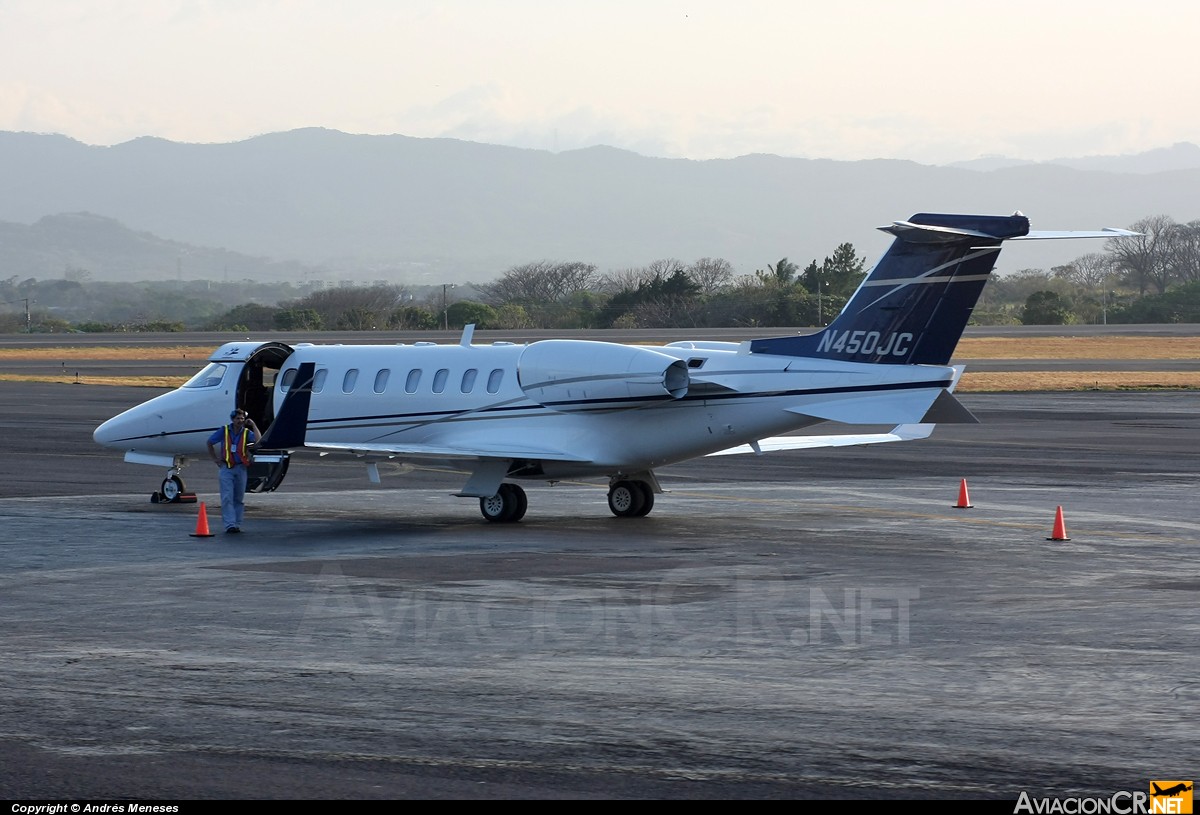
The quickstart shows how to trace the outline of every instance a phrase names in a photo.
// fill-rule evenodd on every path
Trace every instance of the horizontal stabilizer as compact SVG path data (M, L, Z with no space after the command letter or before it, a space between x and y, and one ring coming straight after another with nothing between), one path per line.
M923 439L932 434L934 424L906 424L896 426L888 433L855 434L795 435L765 438L752 445L747 444L711 453L710 456L729 455L752 453L758 454L775 451L864 445Z
M1011 240L1044 240L1067 239L1136 237L1144 234L1138 232L1122 229L1106 227L1100 230L1057 230L1030 231L1027 235L1014 238Z

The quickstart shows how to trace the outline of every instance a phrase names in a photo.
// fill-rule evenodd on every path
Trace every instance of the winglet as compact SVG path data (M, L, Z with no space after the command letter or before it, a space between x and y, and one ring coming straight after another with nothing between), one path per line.
M305 362L300 365L296 377L275 418L255 448L261 450L281 450L303 447L305 443L309 408L315 371L315 362Z

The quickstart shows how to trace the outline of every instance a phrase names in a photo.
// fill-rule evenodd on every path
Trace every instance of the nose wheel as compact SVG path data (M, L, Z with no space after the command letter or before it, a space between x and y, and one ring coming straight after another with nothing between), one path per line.
M163 481L160 488L160 495L163 502L178 502L186 490L183 480L176 474L172 474L167 476Z

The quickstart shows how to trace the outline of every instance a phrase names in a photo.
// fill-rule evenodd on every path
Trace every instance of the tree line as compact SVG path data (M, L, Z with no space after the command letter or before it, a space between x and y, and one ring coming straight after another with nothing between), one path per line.
M482 329L563 329L818 326L830 322L867 274L867 259L844 242L821 261L814 259L802 268L786 256L747 275L736 275L729 261L703 257L691 263L668 257L643 266L601 273L593 263L540 260L508 268L492 282L437 286L407 286L384 282L329 287L204 281L109 284L88 281L86 274L66 275L63 280L0 279L0 297L8 307L0 317L0 331L367 330L428 330L474 323ZM1107 241L1103 249L1049 270L1027 269L990 279L972 318L974 324L1052 324L1144 322L1200 322L1200 220L1182 224L1160 214L1131 225L1138 237Z

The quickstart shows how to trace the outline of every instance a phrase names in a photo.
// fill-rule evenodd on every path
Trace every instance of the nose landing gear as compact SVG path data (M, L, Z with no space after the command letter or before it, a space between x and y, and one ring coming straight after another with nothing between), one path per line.
M197 500L195 493L188 492L181 475L185 462L184 457L178 456L162 482L159 491L152 494L151 503L193 503Z
M172 474L165 478L160 488L160 492L161 500L165 502L178 502L181 495L185 494L186 488L182 479L176 474Z

